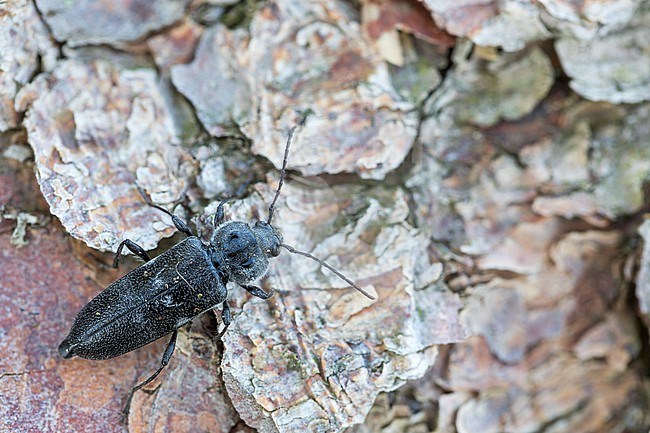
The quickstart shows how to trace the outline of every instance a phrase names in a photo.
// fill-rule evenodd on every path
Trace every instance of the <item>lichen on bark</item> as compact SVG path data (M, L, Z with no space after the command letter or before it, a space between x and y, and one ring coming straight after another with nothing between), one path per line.
M520 1L333 0L68 2L64 0L10 1L0 3L0 203L5 217L0 223L0 298L7 307L1 321L0 430L280 432L310 431L389 432L647 431L648 375L644 368L650 300L647 202L649 121L647 3L641 0L573 2L561 0ZM378 298L371 302L314 261L282 251L261 283L276 296L265 302L234 286L228 288L234 321L222 341L212 341L219 327L219 311L208 313L180 332L177 352L166 371L133 400L128 426L120 424L119 413L128 389L158 366L165 340L110 361L60 360L55 350L79 308L122 273L107 269L112 258L96 251L113 249L128 237L150 250L175 232L167 216L145 206L136 188L142 187L156 203L195 223L205 241L210 238L212 215L224 197L229 220L263 220L278 182L288 130L307 118L292 141L286 181L273 222L289 244L325 259Z

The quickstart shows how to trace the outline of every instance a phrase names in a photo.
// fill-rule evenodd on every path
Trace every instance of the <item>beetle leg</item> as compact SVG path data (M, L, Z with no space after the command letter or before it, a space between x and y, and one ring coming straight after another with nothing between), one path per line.
M250 285L242 285L240 286L253 295L257 297L265 300L268 299L273 296L273 291L267 292L262 289L259 287L254 286Z
M123 412L125 419L128 415L130 408L131 401L135 392L153 381L161 372L168 364L171 358L174 351L178 334L178 329L175 329L172 334L171 338L164 352L161 362L160 367L147 379L133 388L128 398Z
M174 225L178 230L182 232L188 236L195 236L193 232L189 228L186 223L177 216L168 210L152 202L150 197L140 188L138 188L141 195L145 201L148 205L157 209L165 213L171 217Z
M171 217L174 224L177 229L182 232L188 236L196 236L189 228L184 221L182 221L179 217L175 215L170 212L167 213L171 216Z
M178 230L182 232L188 236L196 236L189 228L184 221L174 214L167 210L161 207L154 204L149 204L153 207L162 211L171 217L173 223Z
M226 301L224 301L222 305L222 311L221 315L224 326L223 330L220 332L217 338L220 339L225 333L231 323L232 318L231 315L230 307L228 305Z
M118 262L124 246L126 246L128 250L137 255L146 262L150 260L150 258L142 247L138 245L129 239L125 239L119 244L113 263L113 267L116 268L118 267Z
M225 218L223 206L229 200L227 199L222 199L219 204L213 220L213 226L216 228L223 223Z

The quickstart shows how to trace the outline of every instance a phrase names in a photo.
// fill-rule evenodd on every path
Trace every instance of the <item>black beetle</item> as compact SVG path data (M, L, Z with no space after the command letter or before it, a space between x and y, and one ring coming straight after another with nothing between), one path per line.
M174 350L179 328L197 316L221 304L224 327L219 336L223 335L231 322L231 313L226 301L227 293L226 284L231 281L236 283L253 295L266 300L273 294L251 284L265 275L268 269L268 259L279 255L281 248L317 261L370 299L376 299L328 264L308 253L300 251L284 243L278 230L271 225L275 206L283 185L291 140L296 127L289 131L278 187L268 211L268 219L251 224L236 221L224 222L224 205L226 200L220 202L213 220L215 231L209 244L203 243L180 218L154 203L141 191L148 204L169 215L177 229L186 234L187 238L152 260L142 248L127 238L119 245L113 264L116 268L124 246L146 262L113 283L92 300L79 312L68 335L58 348L59 354L66 359L76 356L88 359L110 359L134 350L171 333L171 338L164 352L160 367L147 379L133 388L125 408L127 413L133 393L155 379L168 363Z

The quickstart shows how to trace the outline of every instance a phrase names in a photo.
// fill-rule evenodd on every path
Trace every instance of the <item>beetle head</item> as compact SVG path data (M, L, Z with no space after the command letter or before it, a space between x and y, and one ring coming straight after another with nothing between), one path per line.
M213 247L212 260L215 266L227 276L228 280L233 281L241 285L245 285L263 276L268 268L268 258L277 256L280 252L281 238L275 229L265 222L258 222L253 226L243 222L229 222L220 226L215 232L211 241Z

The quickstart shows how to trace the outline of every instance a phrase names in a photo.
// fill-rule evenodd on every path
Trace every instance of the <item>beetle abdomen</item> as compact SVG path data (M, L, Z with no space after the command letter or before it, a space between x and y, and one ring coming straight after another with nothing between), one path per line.
M59 347L59 354L66 359L76 355L88 359L106 359L115 357L136 349L168 334L201 313L218 305L226 299L226 288L211 262L206 248L197 237L190 237L114 282L86 305L77 316L69 334Z

